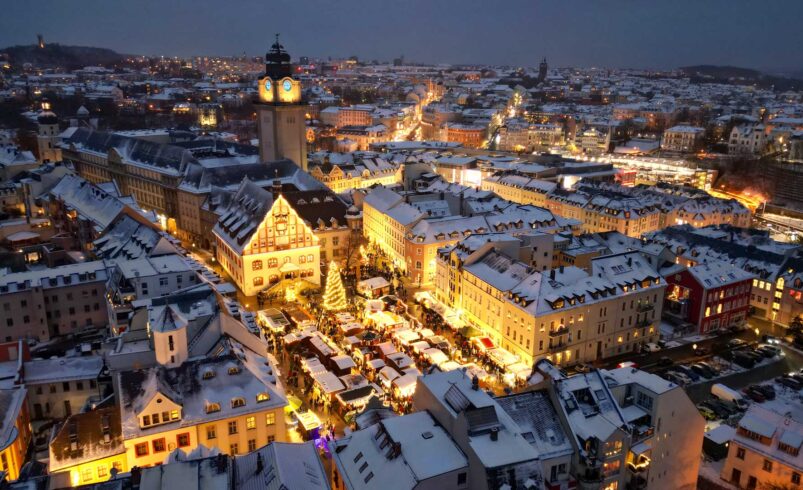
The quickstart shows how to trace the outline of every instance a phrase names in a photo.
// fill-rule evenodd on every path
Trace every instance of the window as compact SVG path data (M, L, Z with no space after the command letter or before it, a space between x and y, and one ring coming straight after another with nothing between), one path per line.
M63 382L62 387L63 385L63 391L65 392L69 392L70 390L70 386L69 382Z
M638 391L636 399L636 404L648 410L651 410L653 406L653 401L652 397L648 396L644 392Z
M217 412L221 410L220 405L217 403L211 402L213 403L208 403L206 407L206 412L207 414Z
M261 270L263 267L263 262L260 260L256 260L252 262L252 270L256 271L257 270Z
M230 444L230 455L237 455L238 453L238 444L236 443L232 444Z
M181 448L182 447L186 447L190 445L190 435L187 431L187 433L182 433L177 435L177 446Z
M234 408L244 407L245 406L245 402L244 398L238 398L233 398L231 401L231 407Z
M274 442L275 440L275 436L271 435L269 435L267 439L267 441L269 444Z
M135 445L135 453L136 457L140 457L145 456L149 454L147 442L143 442Z
M161 452L165 451L166 447L165 440L164 438L160 438L152 441L153 451L154 453Z
M255 451L256 449L256 440L254 439L249 439L248 442L248 451L251 452Z
M142 419L142 424L143 426L147 426L151 425L150 417L149 415L145 415Z
M179 418L179 412L178 410L174 410L170 412L170 420L173 421L178 420Z
M92 480L93 476L92 468L90 467L86 467L81 470L81 478L83 482L88 482Z
M259 276L253 278L253 285L256 286L262 286L264 283L264 278Z
M246 422L247 429L255 429L256 427L256 423L255 416L251 416L247 417Z
M152 424L156 424L160 423L160 417L159 413L155 413L151 415L152 419Z
M206 438L209 440L216 439L216 426L212 425L206 427Z
M801 477L800 473L794 472L793 472L791 476L791 482L794 484L799 485L801 482Z
M736 457L741 460L744 460L746 452L744 448L738 447L736 453Z
M108 474L108 467L104 464L100 465L98 465L97 470L98 478L103 479L101 478L105 478Z
M262 402L270 400L270 397L268 393L263 393L265 392L257 394L256 399L257 403Z
M228 432L230 435L237 434L238 432L237 421L229 421L228 424Z
M160 286L168 286L168 278L166 277L161 277L160 276L159 281Z
M467 481L467 473L463 472L457 475L457 482L458 486L465 485Z
M266 425L270 426L275 424L275 413L267 413L266 416Z
M762 469L767 472L772 472L773 465L772 461L765 459L763 462L763 464Z

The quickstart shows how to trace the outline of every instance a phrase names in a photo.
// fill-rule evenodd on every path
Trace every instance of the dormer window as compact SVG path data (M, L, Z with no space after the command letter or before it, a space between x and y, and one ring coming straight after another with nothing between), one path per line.
M228 368L228 374L231 375L235 375L240 373L240 369L239 368L235 366L232 366Z
M237 398L233 398L231 401L231 407L234 408L244 407L246 403L244 398L238 397Z
M216 375L215 371L210 369L211 370L208 370L204 371L203 375L203 379L206 380L208 380L214 378Z
M270 400L270 395L265 392L261 392L263 393L258 393L256 397L256 400L258 403L263 402Z
M208 414L218 412L221 410L220 403L210 402L206 404L206 413Z

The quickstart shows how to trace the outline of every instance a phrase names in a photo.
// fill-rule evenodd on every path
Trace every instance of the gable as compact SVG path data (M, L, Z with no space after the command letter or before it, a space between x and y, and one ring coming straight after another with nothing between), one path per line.
M280 195L274 201L270 209L246 243L243 249L243 255L270 252L287 246L291 249L318 245L318 239L305 221L284 197Z

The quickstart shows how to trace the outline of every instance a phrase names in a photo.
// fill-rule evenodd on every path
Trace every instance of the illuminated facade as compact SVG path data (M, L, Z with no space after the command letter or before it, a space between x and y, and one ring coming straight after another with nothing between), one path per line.
M301 82L292 77L293 73L289 55L279 42L278 37L265 58L265 75L259 79L259 98L255 106L257 113L260 159L264 161L272 161L285 158L291 160L304 170L307 170L307 147L305 117L306 108L301 102Z
M573 266L539 272L528 264L513 258L517 253L506 254L497 251L498 243L489 242L471 247L471 239L438 252L435 295L438 300L460 312L464 320L479 329L497 345L520 357L528 365L544 357L561 366L597 360L628 352L639 352L641 345L658 339L658 329L666 284L638 253L633 253L595 258L589 274Z
M6 479L12 481L18 478L22 467L25 462L31 440L30 420L26 398L27 392L26 388L17 388L0 390L0 406L4 408L0 416L0 472L5 472Z
M217 260L245 295L253 295L285 279L301 279L320 286L320 244L312 229L282 195L275 196L247 181L234 197L232 205L221 217L214 229Z
M208 448L216 448L229 455L245 454L274 441L284 441L286 437L284 411L287 401L275 392L262 362L243 361L234 354L214 358L189 361L176 368L155 367L150 369L120 373L121 399L122 437L129 468L134 466L147 467L163 463L169 454L177 448L188 454L202 444Z

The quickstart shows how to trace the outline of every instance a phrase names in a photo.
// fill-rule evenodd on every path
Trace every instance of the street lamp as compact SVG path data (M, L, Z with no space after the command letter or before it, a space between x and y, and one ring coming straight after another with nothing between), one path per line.
M697 351L698 346L697 345L695 342L692 346L693 350L693 351Z

